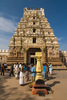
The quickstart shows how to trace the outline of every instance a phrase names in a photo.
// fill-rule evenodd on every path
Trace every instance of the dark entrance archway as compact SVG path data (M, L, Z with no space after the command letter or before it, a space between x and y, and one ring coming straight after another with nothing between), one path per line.
M30 64L36 64L35 52L41 52L41 49L39 48L29 48L27 52L27 63Z

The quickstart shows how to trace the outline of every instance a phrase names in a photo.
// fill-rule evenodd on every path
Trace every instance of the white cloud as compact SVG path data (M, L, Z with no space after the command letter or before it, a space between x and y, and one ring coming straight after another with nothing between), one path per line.
M17 27L18 23L17 19L19 19L17 17L13 16L10 15L2 12L0 12L0 49L8 49L8 46L10 42L10 39L14 33L15 28Z
M10 39L4 37L2 38L1 36L0 41L0 49L8 49L8 46L10 42Z
M63 42L64 38L60 37L56 37L58 38L59 46L60 46L59 49L61 51L67 51L67 44L66 44Z
M62 37L57 37L59 42L60 41L62 40Z
M60 45L60 50L65 51L67 51L67 44L64 44L64 43Z
M8 32L12 32L10 33L14 32L14 31L16 27L15 24L16 26L15 22L12 21L12 20L4 18L5 17L0 17L0 31Z

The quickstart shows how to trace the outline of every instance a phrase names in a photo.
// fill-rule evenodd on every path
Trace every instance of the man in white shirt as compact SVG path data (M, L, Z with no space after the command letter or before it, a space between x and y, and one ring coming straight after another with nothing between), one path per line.
M21 62L19 65L19 69L21 69Z

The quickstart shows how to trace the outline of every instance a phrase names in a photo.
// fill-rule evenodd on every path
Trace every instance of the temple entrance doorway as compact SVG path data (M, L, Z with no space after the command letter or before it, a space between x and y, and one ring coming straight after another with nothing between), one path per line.
M39 48L29 48L27 52L27 63L30 64L36 64L35 52L41 52L41 49Z
M31 63L34 63L34 58L31 58Z

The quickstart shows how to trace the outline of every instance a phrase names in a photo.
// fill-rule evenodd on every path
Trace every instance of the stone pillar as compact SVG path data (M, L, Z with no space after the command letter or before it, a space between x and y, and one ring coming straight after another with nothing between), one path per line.
M37 52L36 51L35 56L37 60L36 71L36 76L35 81L39 79L43 80L42 73L42 68L41 64L42 52Z

